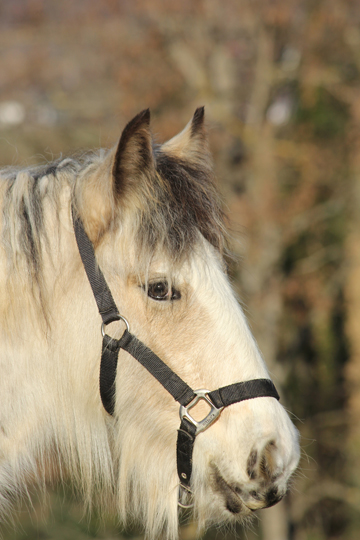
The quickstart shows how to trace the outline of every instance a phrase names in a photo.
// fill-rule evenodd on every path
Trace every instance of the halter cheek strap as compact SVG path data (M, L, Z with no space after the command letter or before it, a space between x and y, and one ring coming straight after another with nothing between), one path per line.
M72 207L72 215L75 235L80 255L103 322L101 329L103 337L100 371L100 395L104 408L110 415L114 415L115 397L115 383L119 349L125 350L155 377L180 405L180 413L181 423L178 431L177 446L177 468L181 491L179 501L180 506L187 508L193 506L183 504L180 500L183 494L191 494L190 485L192 469L192 458L195 439L197 435L208 428L217 419L224 407L243 401L259 397L272 397L279 400L279 396L273 383L268 379L257 379L232 384L213 391L203 390L194 390L184 381L151 350L131 333L128 322L119 312L103 274L97 263L93 246L84 229L81 219L77 216ZM106 334L105 328L107 324L123 319L127 327L120 340L112 338ZM196 421L191 415L191 410L199 400L204 400L210 407L210 412L200 421Z

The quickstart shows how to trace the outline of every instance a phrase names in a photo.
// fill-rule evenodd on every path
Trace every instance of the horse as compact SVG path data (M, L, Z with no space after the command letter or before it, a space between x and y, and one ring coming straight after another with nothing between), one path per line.
M142 524L148 539L178 539L179 507L189 507L200 531L212 524L243 522L256 510L276 504L285 494L299 460L298 433L281 403L230 283L226 265L227 235L222 208L214 178L203 108L198 108L184 130L164 144L155 143L151 134L149 109L140 113L126 125L116 146L24 169L11 167L1 171L0 352L0 514L5 520L15 501L28 494L29 485L45 486L48 481L69 479L83 498L85 509L116 513L125 525L135 519Z

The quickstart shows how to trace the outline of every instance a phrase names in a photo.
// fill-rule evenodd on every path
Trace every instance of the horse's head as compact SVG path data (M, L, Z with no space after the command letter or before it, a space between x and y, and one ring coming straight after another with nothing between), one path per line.
M202 109L198 109L185 130L161 147L153 144L149 128L149 113L145 111L133 119L125 128L117 148L110 152L101 163L84 172L75 186L75 204L95 249L96 256L120 311L130 324L131 332L194 389L214 390L237 382L269 378L266 368L229 281L224 264L224 231L221 211L213 185L211 162L207 148ZM194 447L191 484L196 515L201 525L243 518L255 510L273 505L285 495L288 482L298 463L299 456L298 435L285 410L274 397L257 397L226 407L210 427L197 436ZM178 480L176 465L176 440L179 423L179 405L149 372L126 352L120 351L116 377L114 420L103 409L103 414L113 435L113 453L117 466L117 504L124 513L139 514L154 538L164 526L170 539L177 527ZM190 412L194 418L203 418L210 408L202 399ZM120 321L107 331L115 337L121 336L125 326Z

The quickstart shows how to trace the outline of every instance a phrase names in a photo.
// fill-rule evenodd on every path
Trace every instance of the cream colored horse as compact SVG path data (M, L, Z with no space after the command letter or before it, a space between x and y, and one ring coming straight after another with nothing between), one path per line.
M270 377L229 283L224 264L224 231L221 212L214 188L201 108L183 132L161 146L154 145L150 134L148 110L138 115L127 125L116 148L87 155L79 160L62 160L43 168L22 170L6 169L1 176L1 201L0 320L0 512L5 517L16 497L26 494L28 484L43 484L52 477L70 478L79 489L88 507L94 506L117 512L125 523L134 517L142 521L149 539L178 537L178 480L176 466L176 438L179 425L178 405L158 382L129 354L120 350L117 372L114 416L107 414L100 400L99 383L101 344L101 320L77 249L71 217L71 204L77 210L95 250L95 255L122 315L130 322L131 331L193 388L214 389L237 382ZM228 406L214 424L195 439L191 485L194 496L194 515L201 528L213 523L241 521L257 509L274 504L282 498L299 459L298 435L283 407L273 397L261 397ZM120 338L125 325L114 322L107 331ZM202 401L192 413L203 417L207 407Z

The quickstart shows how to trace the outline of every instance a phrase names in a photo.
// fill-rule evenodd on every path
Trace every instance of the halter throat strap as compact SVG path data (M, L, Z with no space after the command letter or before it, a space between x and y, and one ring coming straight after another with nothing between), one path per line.
M114 415L115 401L115 383L119 350L123 349L136 359L172 396L180 405L180 411L181 423L178 431L177 446L177 469L182 491L186 494L191 493L190 486L193 449L196 436L210 426L217 418L224 407L246 400L262 397L272 397L279 400L279 395L272 381L268 379L256 379L232 384L210 392L206 390L194 390L184 381L151 350L135 336L130 333L127 321L121 316L102 272L97 263L93 246L85 230L81 220L72 206L72 215L74 230L80 256L102 320L102 333L103 337L99 381L101 399L105 409L110 415ZM209 414L198 423L192 417L190 411L200 398L208 402L211 409ZM119 340L109 337L105 331L105 326L121 319L127 323L127 328ZM179 505L186 508L193 505L184 505L179 500Z

